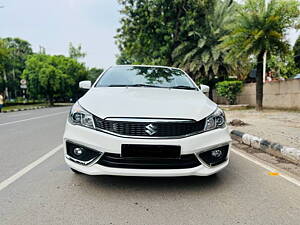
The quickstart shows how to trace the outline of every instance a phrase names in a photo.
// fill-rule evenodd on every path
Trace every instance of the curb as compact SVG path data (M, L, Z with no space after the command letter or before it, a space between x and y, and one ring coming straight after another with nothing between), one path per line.
M24 108L17 109L5 110L1 111L4 113L15 112L19 111L32 110L46 108L50 107L48 106L36 106L38 107Z
M249 104L245 104L231 105L218 104L218 106L222 108L222 109L226 109L230 110L230 109L234 110L243 109L247 109L251 106Z
M233 130L232 129L231 134L232 139L236 140L244 144L271 154L277 156L290 160L297 163L300 163L300 150L295 148L288 147L274 142L271 142L262 138L245 133L242 132L237 130Z

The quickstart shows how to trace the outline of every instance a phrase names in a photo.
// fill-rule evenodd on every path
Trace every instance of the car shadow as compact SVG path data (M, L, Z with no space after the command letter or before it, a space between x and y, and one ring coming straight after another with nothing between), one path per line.
M193 190L198 191L201 189L204 190L214 188L221 188L222 184L224 184L224 177L225 173L221 172L220 173L205 177L192 176L184 177L137 177L115 176L91 176L81 175L83 180L88 186L93 187L97 189L113 191L135 191L140 190L154 192L160 192L164 191L169 192L185 191L189 191Z

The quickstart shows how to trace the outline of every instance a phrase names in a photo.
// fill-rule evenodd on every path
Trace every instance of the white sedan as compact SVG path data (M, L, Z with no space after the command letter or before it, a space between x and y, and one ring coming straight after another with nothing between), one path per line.
M67 121L63 140L65 161L74 172L92 175L152 176L187 176L191 175L206 176L216 173L228 166L231 140L226 123L223 111L203 93L208 91L208 87L204 85L197 86L185 72L176 68L156 66L125 65L127 66L114 66L103 72L93 85L88 81L82 81L78 86L90 90L73 105Z

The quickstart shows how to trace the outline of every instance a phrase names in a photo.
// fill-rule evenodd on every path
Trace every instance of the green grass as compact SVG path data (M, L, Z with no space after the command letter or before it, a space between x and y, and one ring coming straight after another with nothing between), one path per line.
M48 104L46 103L41 103L43 104L39 104L25 105L21 105L5 106L3 107L2 110L3 111L18 109L26 109L35 107L40 106L48 106Z
M30 104L26 105L22 104L10 106L4 106L2 109L2 111L5 111L17 109L26 109L40 106L44 106L48 107L51 106L47 103L41 103L37 104ZM52 106L55 107L70 106L74 104L72 103L56 103Z

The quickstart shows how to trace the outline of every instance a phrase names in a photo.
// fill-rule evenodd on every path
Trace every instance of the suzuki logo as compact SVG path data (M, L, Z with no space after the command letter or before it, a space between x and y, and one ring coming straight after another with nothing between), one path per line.
M154 124L150 124L145 127L145 132L149 135L155 135L153 134L157 133L157 126L153 125Z

